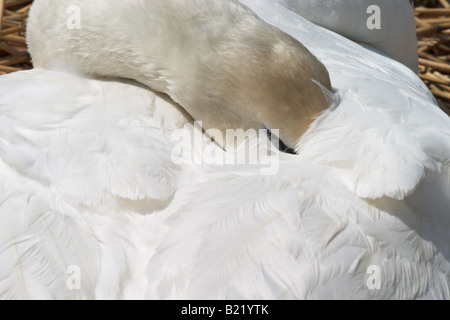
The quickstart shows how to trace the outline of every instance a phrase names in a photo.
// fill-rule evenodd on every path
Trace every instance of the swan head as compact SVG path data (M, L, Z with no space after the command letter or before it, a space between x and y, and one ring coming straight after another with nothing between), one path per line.
M217 65L217 58L222 62L219 66L197 76L200 81L201 90L203 97L198 100L179 104L195 107L187 110L195 120L201 120L205 129L218 129L224 132L228 129L260 129L279 130L279 139L290 149L294 150L299 139L303 135L315 118L331 106L330 93L332 89L329 73L324 65L304 46L297 40L273 27L262 28L259 25L257 30L250 30L231 35L233 41L226 41L217 49L218 55L208 58L215 61L205 61L205 65ZM201 101L207 95L208 101Z
M328 97L332 90L331 81L326 67L300 43L289 36L273 45L270 53L264 52L260 61L256 61L256 67L261 64L263 70L253 82L246 83L248 94L245 104L258 118L262 125L270 130L279 129L279 138L289 149L294 149L300 137L304 134L316 117L329 108L332 102Z

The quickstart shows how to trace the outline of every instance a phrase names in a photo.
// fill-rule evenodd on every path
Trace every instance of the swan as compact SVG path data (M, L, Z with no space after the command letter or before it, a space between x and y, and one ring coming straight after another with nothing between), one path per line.
M301 43L270 25L257 18L253 12L236 1L222 0L211 1L205 0L186 1L170 0L95 3L91 1L77 1L83 25L61 33L55 33L54 30L67 28L67 8L74 4L72 0L60 1L55 5L51 0L35 2L30 14L28 41L29 48L35 67L50 68L60 65L72 65L74 69L85 74L129 78L144 84L157 91L166 93L196 120L201 120L205 129L218 129L224 134L227 129L240 129L259 128L278 129L282 141L289 147L294 148L296 141L306 130L311 122L311 118L329 107L326 97L322 92L322 88L332 91L327 70ZM39 15L45 10L56 19L50 21L47 16ZM121 40L126 46L117 46L117 34L121 35ZM296 124L285 125L291 118ZM103 19L107 16L114 16L118 19ZM50 35L54 41L44 41ZM118 30L125 22L128 27ZM95 42L96 50L92 50L92 42ZM205 113L206 108L212 109Z
M386 0L378 0L370 2L355 0L324 0L320 1L306 0L274 0L278 3L301 16L316 24L338 33L356 42L367 45L408 66L412 71L417 72L418 66L417 37L415 33L416 27L414 16L414 9L409 0L392 1Z
M176 130L198 130L181 108L167 97L130 80L93 79L58 65L50 70L37 69L0 77L0 236L0 298L26 298L275 299L323 298L388 299L449 299L450 271L449 227L450 120L436 105L430 92L411 70L402 64L363 47L333 32L317 26L277 3L269 0L244 0L244 4L263 20L297 39L323 63L340 98L339 104L319 115L295 145L296 155L277 153L269 155L279 160L278 174L261 176L258 166L238 166L174 164L170 153L176 142L172 138ZM217 146L216 152L228 152Z

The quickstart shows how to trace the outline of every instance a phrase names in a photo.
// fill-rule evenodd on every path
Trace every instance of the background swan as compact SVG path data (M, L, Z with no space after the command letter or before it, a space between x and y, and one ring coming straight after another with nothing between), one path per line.
M390 0L375 0L371 2L356 0L323 0L319 1L309 0L273 0L314 23L336 32L354 41L368 45L384 53L388 56L401 62L415 72L417 71L418 65L417 40L415 32L414 10L410 0L388 1ZM367 28L369 16L379 17L379 28ZM375 4L381 11L367 10ZM371 19L370 23L375 23Z
M339 106L321 116L297 145L298 156L280 155L279 175L262 177L255 168L174 165L169 158L172 146L171 131L184 126L187 120L175 106L136 84L91 80L64 73L37 70L0 77L0 197L0 226L4 226L0 235L0 298L386 298L449 298L450 269L449 228L449 197L450 122L434 103L432 96L416 76L405 66L367 50L338 35L318 27L274 3L262 0L245 2L262 18L298 38L323 61L341 98ZM81 290L71 290L67 285L70 265L81 268ZM381 273L379 291L368 286L370 266L378 266Z

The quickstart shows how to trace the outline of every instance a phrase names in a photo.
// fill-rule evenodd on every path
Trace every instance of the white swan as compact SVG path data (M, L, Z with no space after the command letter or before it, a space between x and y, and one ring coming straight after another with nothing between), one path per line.
M298 155L280 155L279 174L262 177L253 167L177 166L170 159L172 131L183 126L188 121L175 106L136 84L91 80L64 73L37 70L0 77L0 229L0 298L403 298L449 298L450 270L449 227L450 189L449 185L450 121L438 108L428 90L412 72L402 65L363 48L342 37L314 25L271 1L244 1L262 18L302 41L325 65L341 97L340 105L319 117L297 145Z
M356 0L273 0L314 23L336 32L354 41L368 45L401 62L416 72L418 68L417 38L415 32L414 8L409 0L392 1L388 0L375 0L371 2Z
M327 70L303 45L288 35L261 20L250 10L236 1L222 0L211 1L203 0L165 0L99 3L90 1L77 1L81 17L80 28L67 29L67 8L74 4L72 0L62 1L40 0L35 3L30 13L28 37L29 50L35 66L43 68L53 68L57 66L71 66L76 70L85 74L135 79L153 89L167 94L184 108L194 119L202 121L205 129L219 129L224 135L227 129L237 129L262 128L279 129L280 137L289 147L294 148L297 140L306 130L311 122L311 118L329 107L326 97L317 82L330 91L331 86ZM118 30L118 20L103 18L107 16L120 17L119 25L126 20L128 27ZM46 11L55 19L50 21L47 17L38 13ZM49 35L54 41L44 41ZM127 45L117 46L117 40ZM59 29L66 32L53 32ZM103 37L97 37L100 31ZM292 119L293 123L287 124Z

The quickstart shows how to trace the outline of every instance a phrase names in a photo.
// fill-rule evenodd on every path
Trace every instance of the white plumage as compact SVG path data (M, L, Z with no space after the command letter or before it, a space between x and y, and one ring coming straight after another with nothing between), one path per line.
M450 120L436 105L432 96L415 74L403 65L365 49L345 38L315 25L271 1L242 1L268 22L297 38L325 64L341 99L339 105L320 116L297 144L298 155L280 154L279 174L262 177L254 167L240 167L175 165L171 160L173 130L183 127L188 121L173 103L132 82L92 80L54 71L34 70L0 77L0 298L185 298L216 299L331 298L450 299ZM81 290L70 288L71 266L80 268ZM379 267L381 284L379 290L369 286L371 266Z
M1 230L0 271L1 275L0 296L8 298L65 298L107 296L108 291L96 293L95 288L98 281L108 287L119 281L121 272L128 268L128 261L121 255L126 253L130 234L121 234L128 220L126 214L151 212L167 207L178 184L179 168L172 164L169 146L171 130L185 121L174 106L140 86L116 82L103 82L85 79L67 74L36 69L0 77L1 110L0 115L1 194L0 219ZM67 271L70 265L81 267L82 291L71 291L66 288ZM111 271L112 277L102 275Z

